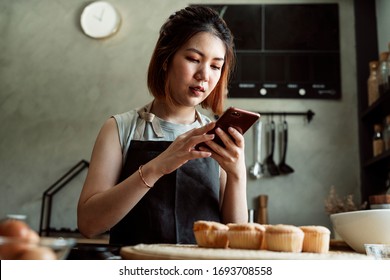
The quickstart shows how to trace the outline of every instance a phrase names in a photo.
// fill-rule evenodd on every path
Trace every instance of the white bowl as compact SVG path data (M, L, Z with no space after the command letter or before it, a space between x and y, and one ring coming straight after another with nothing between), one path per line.
M367 244L390 244L390 209L375 209L373 210L364 210L339 213L330 215L330 218L333 225L334 229L345 242L356 251L360 253L366 253L364 245Z

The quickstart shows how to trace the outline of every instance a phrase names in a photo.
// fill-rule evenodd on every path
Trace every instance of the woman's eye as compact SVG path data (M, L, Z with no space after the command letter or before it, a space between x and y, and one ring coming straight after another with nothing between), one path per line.
M215 70L219 70L222 68L219 66L212 65L211 68Z
M187 56L187 60L189 60L189 61L198 63L200 61L194 58L188 57Z

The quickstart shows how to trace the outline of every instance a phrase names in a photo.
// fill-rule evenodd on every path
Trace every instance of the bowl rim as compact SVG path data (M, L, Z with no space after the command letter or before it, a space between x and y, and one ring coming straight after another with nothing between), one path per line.
M390 212L390 209L364 209L366 210L362 210L350 211L337 213L331 214L329 215L332 217L345 215L349 215L359 213L383 212Z

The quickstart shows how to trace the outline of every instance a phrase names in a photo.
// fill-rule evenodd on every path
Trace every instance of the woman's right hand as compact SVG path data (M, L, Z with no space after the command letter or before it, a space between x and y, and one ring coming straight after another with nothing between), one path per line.
M158 165L163 175L168 174L172 172L180 167L188 161L193 159L210 157L212 152L196 150L195 147L198 143L210 141L214 139L214 134L207 134L207 132L211 130L215 126L215 122L212 122L200 128L193 129L177 137L167 149L157 157L153 160L154 164Z

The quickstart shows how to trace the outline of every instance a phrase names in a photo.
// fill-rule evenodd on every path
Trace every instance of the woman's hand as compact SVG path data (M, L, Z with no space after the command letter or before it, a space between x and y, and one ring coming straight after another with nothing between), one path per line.
M211 122L203 127L191 130L177 137L173 143L162 153L158 157L153 160L154 164L158 165L163 174L168 174L179 168L189 160L200 158L210 157L213 154L209 151L203 150L197 150L193 147L202 142L210 142L214 138L214 134L205 134L215 126L215 122Z
M229 127L228 132L231 136L231 137L221 129L219 128L216 129L216 133L221 139L225 146L224 148L213 141L208 141L204 143L210 148L201 147L200 150L204 151L208 151L212 153L211 157L215 159L226 172L230 175L240 176L245 170L245 143L243 135L236 130L232 127Z

